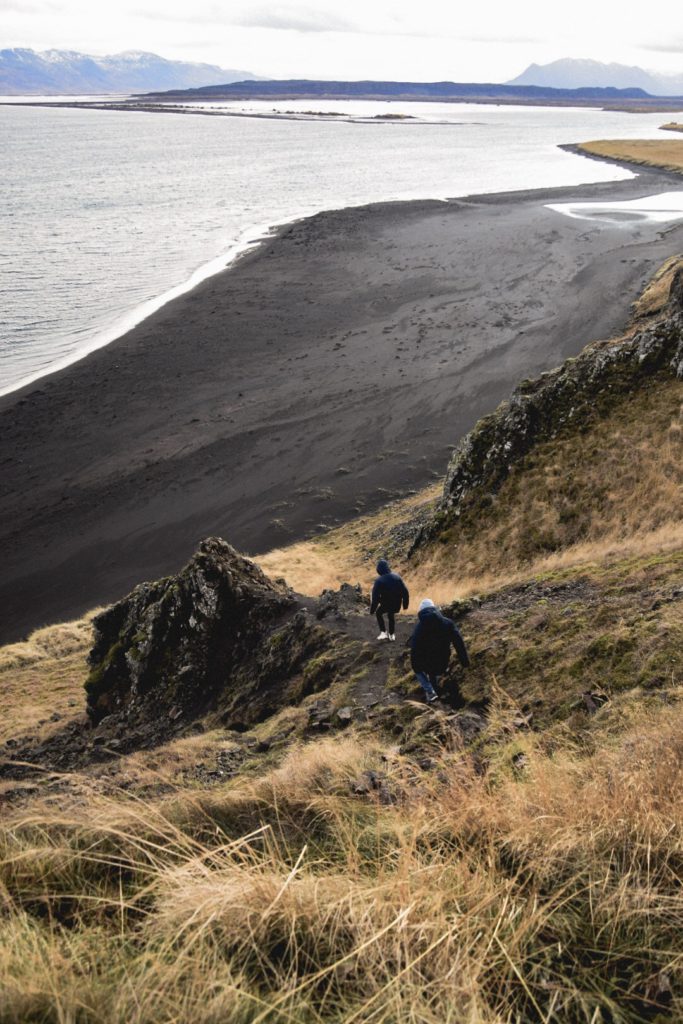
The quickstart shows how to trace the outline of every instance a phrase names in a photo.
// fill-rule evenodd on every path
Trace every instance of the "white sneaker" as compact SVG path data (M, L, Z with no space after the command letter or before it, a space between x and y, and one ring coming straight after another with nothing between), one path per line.
M376 640L381 641L389 639L389 637L387 633L383 631L378 636Z
M395 642L396 639L395 634L388 634L388 638L390 642L391 641Z
M428 704L432 704L438 700L439 700L438 694L434 693L428 696L427 696L426 700Z

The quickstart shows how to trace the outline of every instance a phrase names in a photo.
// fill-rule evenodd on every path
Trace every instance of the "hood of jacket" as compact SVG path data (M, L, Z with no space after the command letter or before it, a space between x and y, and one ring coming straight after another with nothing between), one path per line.
M376 568L377 571L380 576L391 574L391 570L389 564L386 560L382 559L378 561Z
M418 620L422 623L428 622L431 620L441 620L443 617L437 608L433 606L429 606L418 612Z

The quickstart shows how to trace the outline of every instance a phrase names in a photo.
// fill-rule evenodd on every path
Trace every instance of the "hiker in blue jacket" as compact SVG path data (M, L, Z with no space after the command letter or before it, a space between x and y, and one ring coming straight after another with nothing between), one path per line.
M408 590L399 574L392 572L387 561L383 559L378 562L377 567L378 576L373 584L370 613L376 615L380 632L377 639L381 641L387 640L395 642L395 616L402 608L407 609L409 604L409 594ZM386 613L388 620L388 633L385 626L384 617Z
M465 643L454 621L442 615L431 599L427 598L420 603L418 613L418 622L409 641L411 652L411 664L417 678L424 691L428 703L432 703L438 699L438 677L446 672L449 663L451 646L455 647L460 662L463 667L469 667L470 663ZM456 692L450 696L455 699L460 695Z

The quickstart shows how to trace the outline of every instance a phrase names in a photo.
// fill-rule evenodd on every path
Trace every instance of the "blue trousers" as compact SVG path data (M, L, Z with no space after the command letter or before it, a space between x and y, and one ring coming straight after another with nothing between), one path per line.
M435 695L438 684L438 676L434 674L422 672L415 672L416 677L428 697Z

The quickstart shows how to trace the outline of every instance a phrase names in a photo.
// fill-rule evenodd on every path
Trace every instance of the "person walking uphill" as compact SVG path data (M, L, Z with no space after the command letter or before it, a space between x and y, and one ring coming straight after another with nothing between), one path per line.
M460 663L464 667L469 667L470 663L468 653L463 639L454 621L443 615L428 597L421 602L418 611L418 622L409 641L411 652L411 664L417 678L425 693L427 702L431 703L438 699L438 677L446 672L449 663L451 644L455 647Z
M377 565L378 576L373 585L370 613L376 615L380 632L377 639L395 641L395 616L402 608L407 609L409 605L409 594L408 590L399 574L392 572L387 560L380 560ZM386 613L388 620L388 633L385 627L384 617Z

